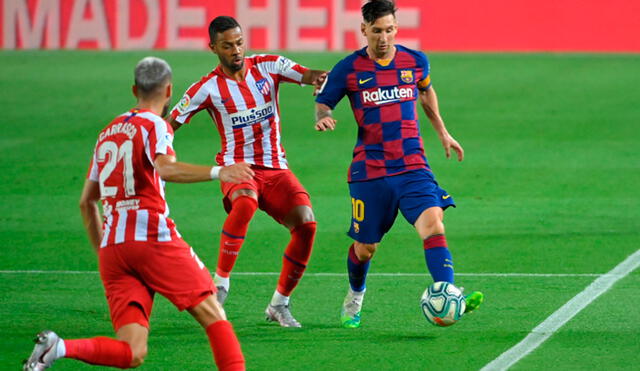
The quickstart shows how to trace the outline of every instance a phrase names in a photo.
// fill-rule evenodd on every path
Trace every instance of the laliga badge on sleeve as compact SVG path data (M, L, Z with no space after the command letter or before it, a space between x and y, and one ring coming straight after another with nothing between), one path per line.
M185 94L180 101L177 106L178 110L181 114L185 112L190 105L191 98L186 94Z

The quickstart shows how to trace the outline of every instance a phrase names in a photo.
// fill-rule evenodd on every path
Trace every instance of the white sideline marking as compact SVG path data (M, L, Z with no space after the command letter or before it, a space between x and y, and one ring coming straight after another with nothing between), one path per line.
M517 344L483 367L480 371L502 371L508 369L537 348L560 328L601 295L610 289L616 282L629 274L640 266L640 250L637 250L607 274L603 275L591 283L591 284L556 311L540 324L532 330L530 334Z
M542 273L455 273L456 276L479 277L595 277L620 276L612 273L604 274L588 273L580 274L548 273L550 274ZM0 270L0 274L56 274L71 275L94 274L98 274L98 271L84 271L62 270ZM428 272L422 273L369 273L368 276L374 276L385 277L389 276L398 277L428 277ZM233 272L233 275L242 276L278 276L281 272ZM326 273L320 272L318 273L305 273L304 276L321 277L344 277L348 273Z

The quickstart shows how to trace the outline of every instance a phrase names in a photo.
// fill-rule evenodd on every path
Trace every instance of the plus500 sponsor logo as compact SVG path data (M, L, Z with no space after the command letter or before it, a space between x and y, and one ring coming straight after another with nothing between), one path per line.
M255 124L268 119L274 116L274 105L267 103L250 109L231 114L230 117L231 119L231 123L234 128L239 128Z
M411 87L404 87L400 88L396 86L392 88L378 88L375 90L368 90L362 91L362 99L364 104L374 104L379 105L407 100L410 100L414 98L414 89Z

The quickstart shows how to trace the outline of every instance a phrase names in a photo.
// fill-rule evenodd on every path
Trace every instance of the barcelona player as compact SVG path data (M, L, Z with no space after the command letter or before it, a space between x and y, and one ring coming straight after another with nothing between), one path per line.
M367 40L367 46L353 53L335 65L316 99L316 131L334 130L336 122L331 112L344 96L348 96L358 127L358 136L348 176L352 207L352 222L348 234L355 241L349 248L347 263L350 286L343 305L341 320L343 327L355 328L360 326L361 309L366 288L365 282L371 259L384 234L392 227L399 209L408 222L412 224L423 241L426 264L434 281L454 282L453 260L446 241L443 220L443 210L455 204L453 198L437 184L426 159L419 130L416 101L419 100L443 146L447 157L455 150L459 161L463 161L464 149L448 132L439 112L437 96L431 82L429 62L425 54L393 43L398 29L395 13L395 4L388 0L373 0L362 6L363 22L360 29ZM481 293L475 292L467 297L467 312L479 307L483 297Z
M137 99L136 107L118 116L99 133L80 201L81 212L88 237L99 258L99 266L116 338L98 337L79 339L63 339L50 330L38 334L33 352L24 365L24 370L35 371L47 369L59 358L72 358L89 364L123 368L135 368L142 364L146 355L149 330L149 321L156 292L166 297L180 310L187 310L206 331L218 370L245 370L245 362L237 337L222 308L216 300L213 279L194 251L181 237L173 221L168 217L169 211L164 195L164 181L190 183L218 179L228 182L239 183L251 179L253 173L248 164L236 164L224 167L194 165L176 161L173 145L173 130L161 116L167 112L172 90L172 71L165 61L154 57L147 57L140 61L135 69L133 92ZM97 203L102 200L102 218Z

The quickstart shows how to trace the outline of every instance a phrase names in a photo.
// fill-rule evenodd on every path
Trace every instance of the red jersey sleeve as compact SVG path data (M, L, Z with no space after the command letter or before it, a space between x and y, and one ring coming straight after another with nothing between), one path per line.
M150 131L149 136L149 153L153 162L155 160L158 154L175 156L175 152L173 148L173 141L174 133L172 127L164 120L160 119L153 121L154 125L153 130Z

